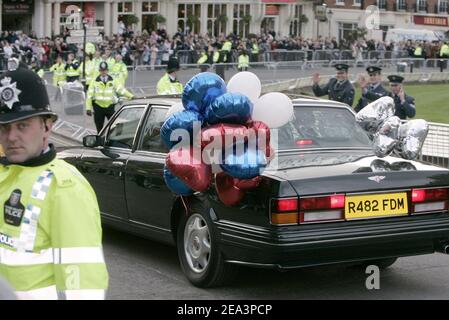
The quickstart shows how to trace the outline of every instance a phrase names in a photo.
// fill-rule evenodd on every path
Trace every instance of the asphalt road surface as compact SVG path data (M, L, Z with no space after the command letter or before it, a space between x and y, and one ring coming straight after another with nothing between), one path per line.
M330 266L302 269L284 272L263 269L241 268L233 283L226 287L209 289L199 289L191 285L183 275L178 261L176 248L120 232L105 227L103 244L110 277L110 284L107 299L161 299L165 300L188 299L215 299L219 300L234 299L366 299L449 299L449 255L438 254L401 258L389 269L380 271L379 289L368 290L366 286L367 278L373 274L367 273L363 267ZM69 140L53 135L50 140L58 147L75 144Z

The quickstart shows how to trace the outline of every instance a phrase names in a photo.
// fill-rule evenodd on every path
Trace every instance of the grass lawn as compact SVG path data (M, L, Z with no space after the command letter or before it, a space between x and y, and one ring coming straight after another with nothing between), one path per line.
M405 84L404 87L405 93L415 98L417 113L414 119L424 119L431 122L448 123L449 125L449 84ZM354 101L354 106L355 106L360 96L360 89L356 88L356 97ZM385 85L386 90L390 89L386 86Z

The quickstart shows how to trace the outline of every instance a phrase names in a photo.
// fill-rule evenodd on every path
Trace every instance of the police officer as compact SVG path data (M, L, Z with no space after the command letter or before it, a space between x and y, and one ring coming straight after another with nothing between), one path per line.
M65 65L62 56L57 56L57 59L55 64L51 66L50 71L53 72L53 85L56 87L60 86L64 83L66 79L65 70Z
M94 192L88 182L75 168L64 161L56 158L55 147L48 142L52 127L57 115L50 110L48 95L42 79L30 70L19 69L0 76L0 143L4 149L5 157L0 160L0 277L4 277L13 288L19 299L104 299L108 281L108 275L102 251L102 233L98 203Z
M405 94L402 83L404 78L398 75L391 75L387 77L390 82L390 86L391 92L389 95L394 99L395 107L395 115L404 120L408 118L412 118L416 115L415 99L412 97Z
M178 81L177 76L177 71L179 71L180 67L178 60L173 57L169 59L167 66L167 71L165 75L158 81L157 86L157 94L160 95L181 94L183 91L183 85Z
M328 83L323 87L319 86L320 77L318 73L313 74L313 91L316 96L320 97L328 94L330 100L338 101L347 104L352 107L355 91L353 85L349 82L348 77L348 70L349 66L345 64L336 64L335 67L337 71L335 78L330 79Z
M209 68L210 63L210 59L209 50L208 46L205 46L201 52L201 55L197 62L198 66L199 64L200 72L207 72Z
M95 80L91 82L87 93L86 106L86 112L88 116L92 116L92 109L94 114L94 121L96 126L97 132L100 132L103 127L105 118L110 119L115 111L115 105L118 101L116 96L124 96L130 99L134 96L128 91L118 82L113 79L108 73L108 65L105 61L101 62L99 67L100 75Z
M115 62L110 70L110 72L111 76L123 86L125 86L126 81L128 77L128 70L126 65L123 61L122 55L118 54L115 57Z
M381 76L381 68L376 66L371 66L366 69L369 76L369 85L364 76L359 76L359 83L362 93L362 94L355 108L354 107L355 112L359 112L361 110L367 105L372 102L384 96L388 96L388 91L383 87L381 81L382 81Z
M66 81L69 82L74 82L78 80L79 80L81 72L80 68L80 64L78 60L76 60L73 53L68 54L68 58L67 62L65 66Z
M241 49L239 53L238 60L238 70L241 71L247 71L249 67L250 61L249 55L248 54L246 50L242 49Z

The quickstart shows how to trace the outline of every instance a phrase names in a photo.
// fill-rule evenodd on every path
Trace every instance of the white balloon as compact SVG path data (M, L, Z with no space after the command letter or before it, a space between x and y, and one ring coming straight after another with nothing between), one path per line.
M292 119L294 115L294 111L293 104L290 98L286 95L282 93L276 92L271 92L273 93L268 93L262 96L255 102L253 111L252 116L252 120L261 121L268 125L271 128L278 128L286 124Z
M171 106L168 111L165 117L165 119L168 119L172 114L183 111L184 109L182 102L180 102Z
M228 92L236 93L240 93L247 96L254 104L260 96L262 88L261 83L258 77L254 73L243 71L244 72L239 72L232 77L227 84L227 88Z

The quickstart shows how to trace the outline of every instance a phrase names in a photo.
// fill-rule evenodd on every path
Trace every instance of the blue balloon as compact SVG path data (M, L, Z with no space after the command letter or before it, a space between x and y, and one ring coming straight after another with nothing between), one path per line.
M226 84L222 78L215 74L210 72L205 72L197 75L188 81L184 89L182 96L182 102L185 109L195 111L203 115L205 108L209 105L218 97L227 92Z
M235 124L244 124L251 119L251 115L253 110L253 104L248 97L242 94L238 93L230 93L228 92L215 99L215 101L210 105L206 107L205 112L205 120L210 124L224 123Z
M223 162L220 166L224 172L231 176L235 178L244 179L250 179L260 175L263 171L267 165L267 161L265 154L262 150L256 150L248 148L246 144L241 143L239 144L234 144L232 148L225 150L225 154L223 156Z
M200 122L200 129L202 125L202 116L196 112L192 111L185 111L175 113L170 116L164 123L161 128L160 131L161 138L164 144L170 149L180 141L184 139L186 143L190 144L193 138L193 128L194 122ZM177 129L185 129L185 136L181 137L177 137L177 141L171 141L170 137L172 132Z
M181 195L192 195L195 191L191 189L181 180L172 174L169 169L165 166L164 167L164 179L169 189L176 194Z

